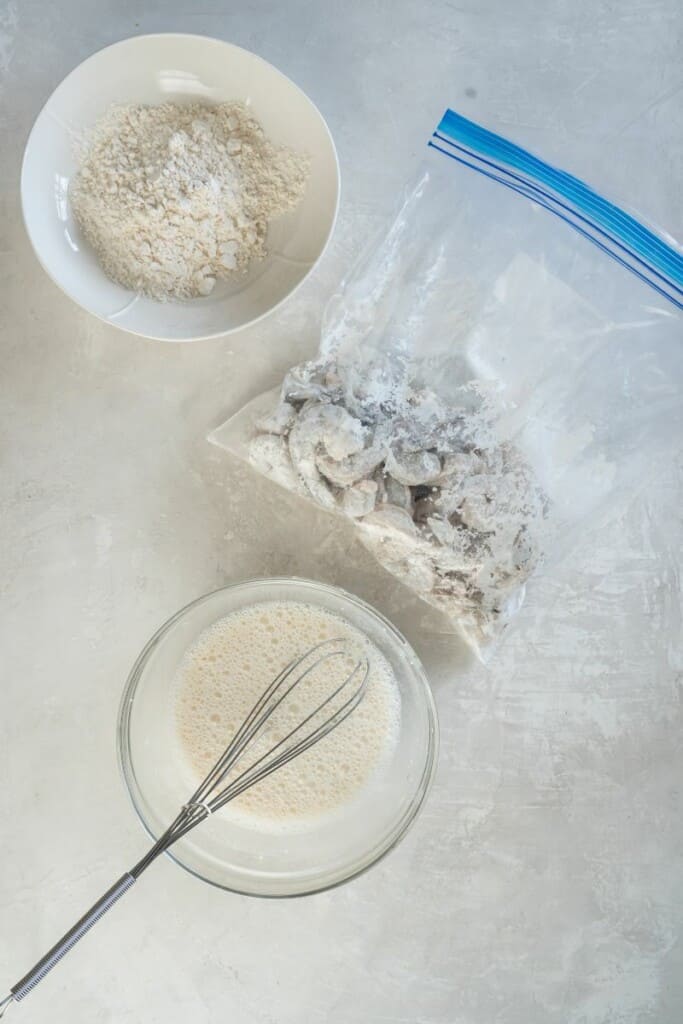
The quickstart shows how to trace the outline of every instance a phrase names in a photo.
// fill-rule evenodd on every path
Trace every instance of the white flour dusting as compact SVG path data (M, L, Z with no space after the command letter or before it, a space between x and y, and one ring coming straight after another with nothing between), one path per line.
M159 300L192 298L210 294L218 279L244 274L252 262L266 256L266 238L269 220L295 207L302 197L308 171L308 158L269 141L258 123L242 103L224 103L214 107L199 105L182 106L170 103L158 106L119 106L111 109L96 125L69 193L75 216L108 276L123 286Z
M286 377L278 406L258 422L248 448L251 464L284 487L311 498L328 510L341 512L357 521L360 539L384 567L423 598L450 615L475 649L482 650L505 624L520 602L524 584L541 559L541 535L547 500L528 463L514 443L497 439L494 413L485 391L473 384L461 388L459 404L445 403L431 388L418 384L385 359L375 365L368 363L358 375L332 361L307 363L292 369Z

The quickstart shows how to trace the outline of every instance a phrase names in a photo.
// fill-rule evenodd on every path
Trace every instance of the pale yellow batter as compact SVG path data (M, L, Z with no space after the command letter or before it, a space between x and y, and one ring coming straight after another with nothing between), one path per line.
M175 683L177 729L181 748L198 781L209 771L255 702L276 675L292 659L321 641L342 636L350 641L353 660L331 659L304 681L272 716L264 742L272 744L302 720L343 680L358 657L366 655L371 669L364 699L347 720L316 745L236 799L229 807L232 814L255 816L274 826L327 813L354 797L394 747L399 729L400 699L390 664L377 648L350 623L315 606L300 602L263 602L231 614L204 631L183 658Z

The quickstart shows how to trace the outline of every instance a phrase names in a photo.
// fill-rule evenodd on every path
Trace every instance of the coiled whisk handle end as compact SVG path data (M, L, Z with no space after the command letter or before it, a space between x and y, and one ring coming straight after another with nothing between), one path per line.
M9 996L0 1005L0 1017L4 1013L11 1001L18 1002L25 997L90 929L120 898L135 883L135 877L128 872L122 876L24 977L12 988Z

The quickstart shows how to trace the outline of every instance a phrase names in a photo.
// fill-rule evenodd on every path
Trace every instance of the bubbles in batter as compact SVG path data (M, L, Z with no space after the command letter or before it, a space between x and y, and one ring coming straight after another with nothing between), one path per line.
M320 608L300 601L263 602L230 614L204 631L185 655L178 670L174 688L177 732L182 752L198 782L207 774L262 693L282 668L316 644L339 637L349 641L350 659L332 658L303 681L273 714L263 738L245 756L244 768L309 715L345 679L360 657L367 657L370 668L365 696L351 715L320 742L235 799L224 811L281 824L326 813L353 798L394 748L399 730L400 698L389 662L368 638L347 621ZM339 701L327 708L326 716L339 706Z

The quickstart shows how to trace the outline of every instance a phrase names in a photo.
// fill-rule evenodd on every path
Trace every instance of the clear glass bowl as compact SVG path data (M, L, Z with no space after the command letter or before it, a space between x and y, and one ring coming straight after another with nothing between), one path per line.
M119 712L118 749L121 768L133 805L150 836L155 839L162 833L195 787L180 753L175 731L172 684L180 659L201 631L229 613L258 602L291 600L307 602L339 615L366 634L391 662L401 699L400 732L393 752L356 797L330 815L316 819L301 830L277 834L256 830L216 813L172 847L169 856L193 874L224 889L262 897L283 897L314 893L339 884L367 869L399 842L415 818L430 787L436 763L438 731L434 702L423 668L408 642L386 619L360 599L326 584L291 578L256 579L220 589L189 604L161 627L144 648L128 678Z

